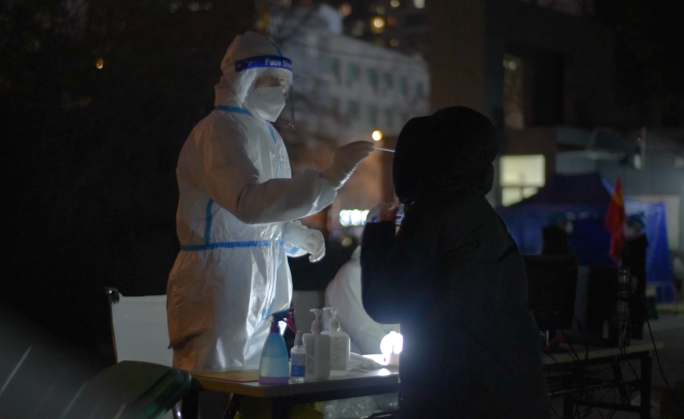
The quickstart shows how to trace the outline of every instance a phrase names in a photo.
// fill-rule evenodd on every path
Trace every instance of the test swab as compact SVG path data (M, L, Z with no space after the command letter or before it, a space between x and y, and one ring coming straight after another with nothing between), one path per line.
M393 153L396 151L394 150L385 148L375 147L374 148L375 150L379 150Z

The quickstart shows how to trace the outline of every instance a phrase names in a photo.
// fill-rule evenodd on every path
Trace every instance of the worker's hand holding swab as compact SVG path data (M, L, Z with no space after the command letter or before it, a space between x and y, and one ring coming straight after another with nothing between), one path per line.
M351 176L359 163L373 152L373 143L366 141L355 141L338 148L333 155L330 167L323 173L326 178L334 188L339 189Z

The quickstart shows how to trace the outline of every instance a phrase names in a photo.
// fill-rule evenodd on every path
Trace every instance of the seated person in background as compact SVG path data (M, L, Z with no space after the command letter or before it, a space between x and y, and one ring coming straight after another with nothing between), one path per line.
M542 235L543 248L541 254L544 255L571 255L572 252L568 244L568 234L572 232L572 222L562 213L557 212L552 214L549 218L547 226L543 228Z
M630 269L630 273L633 279L633 290L630 300L631 324L631 337L635 339L643 339L643 326L646 319L646 253L648 245L648 241L643 231L645 226L640 215L632 215L627 218L624 229L625 241L622 254L622 265Z
M328 285L325 292L325 307L339 307L337 315L342 330L350 336L351 346L351 351L363 355L380 353L380 345L382 338L391 331L399 331L399 325L384 325L376 322L364 311L361 295L361 267L360 262L361 248L360 244L354 251L349 261L339 269L335 277ZM324 326L329 327L328 319L329 315L326 311Z
M393 163L393 182L399 201L405 205L405 218L396 236L394 222L396 206L387 203L380 212L379 222L366 224L361 255L363 301L366 312L380 323L400 323L404 341L400 364L401 389L399 414L401 418L508 418L545 419L550 417L550 404L543 374L537 327L527 302L527 283L523 260L506 227L485 198L493 183L493 161L497 154L496 130L485 116L469 108L450 107L428 116L411 119L400 132Z

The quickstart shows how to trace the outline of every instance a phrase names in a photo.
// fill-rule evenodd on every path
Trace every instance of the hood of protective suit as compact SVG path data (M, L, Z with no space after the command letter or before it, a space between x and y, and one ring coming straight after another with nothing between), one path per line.
M498 148L495 129L489 119L478 112L466 107L448 107L428 116L413 118L404 127L399 136L393 163L393 181L396 193L401 203L410 203L420 200L439 198L450 198L464 196L483 196L491 190L493 179L493 164Z
M277 46L268 39L250 30L243 35L238 35L230 45L221 63L221 68L223 75L220 81L215 87L216 96L214 105L229 105L243 107L247 98L254 89L255 84L258 78L267 73L273 74L285 80L288 85L292 85L291 61L283 56ZM278 57L284 59L279 62Z

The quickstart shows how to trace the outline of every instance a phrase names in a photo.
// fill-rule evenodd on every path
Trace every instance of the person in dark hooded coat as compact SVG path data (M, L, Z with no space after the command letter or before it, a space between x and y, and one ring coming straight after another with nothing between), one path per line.
M405 418L519 418L533 419L550 417L550 404L542 369L538 330L527 304L527 284L523 259L502 221L485 198L493 183L493 161L497 153L496 131L488 118L473 110L463 107L449 107L428 116L411 119L400 132L393 164L393 178L396 194L405 207L405 218L396 236L393 220L396 207L388 204L381 208L380 221L365 226L361 256L363 301L367 313L378 323L401 323L404 344L400 362L400 417Z

